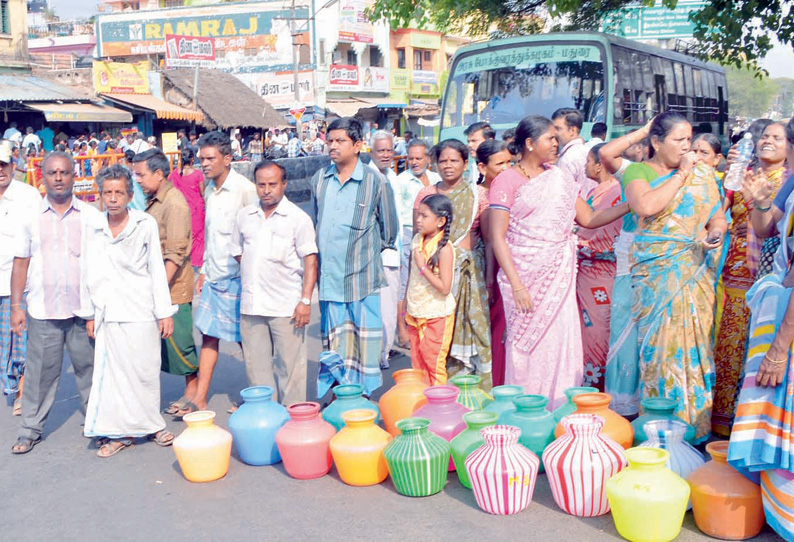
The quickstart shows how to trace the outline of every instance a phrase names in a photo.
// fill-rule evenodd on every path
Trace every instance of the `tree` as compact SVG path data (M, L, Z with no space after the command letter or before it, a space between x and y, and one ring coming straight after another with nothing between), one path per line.
M758 118L765 117L770 109L779 91L779 85L774 81L765 77L755 77L753 72L747 69L742 69L731 67L726 67L726 76L729 93L729 115L750 118Z
M443 32L453 31L464 32L472 37L483 36L495 30L497 35L520 35L542 31L548 14L555 18L553 29L563 31L586 30L598 30L607 16L639 4L654 6L654 0L505 0L378 0L369 11L373 19L388 18L394 28L405 28L415 25L421 28L431 27ZM705 8L690 15L695 25L696 52L702 58L740 67L750 67L758 74L757 61L765 56L773 45L770 35L774 33L782 44L794 45L794 12L791 0L706 0ZM660 0L663 6L674 9L678 0Z

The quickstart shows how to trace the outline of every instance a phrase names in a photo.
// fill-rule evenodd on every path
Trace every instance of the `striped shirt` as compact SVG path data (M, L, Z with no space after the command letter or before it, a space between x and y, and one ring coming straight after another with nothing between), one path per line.
M343 184L339 181L337 169L334 164L319 170L312 178L313 201L317 227L317 244L319 249L320 267L319 300L349 303L360 300L377 291L386 284L380 252L387 248L394 248L399 231L397 213L391 188L381 174L367 167L359 160L351 177Z

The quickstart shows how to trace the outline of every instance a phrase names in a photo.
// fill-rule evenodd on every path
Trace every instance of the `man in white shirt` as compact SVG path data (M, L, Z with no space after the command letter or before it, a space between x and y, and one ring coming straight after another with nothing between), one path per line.
M591 131L591 137L585 145L588 149L588 151L597 145L605 142L607 135L607 125L603 122L597 122L592 125Z
M580 134L584 119L581 112L572 108L561 108L552 113L552 121L556 129L560 149L556 166L572 175L580 188L580 196L586 201L599 183L587 177L585 169L589 150Z
M289 142L289 138L286 130L280 132L278 128L274 129L275 139L275 144L274 146L278 149L285 149Z
M40 208L42 197L34 187L23 182L14 181L13 144L9 141L5 140L0 143L0 322L10 322L11 314L10 283L16 243L23 233L22 224ZM13 333L9 324L0 325L0 384L5 395L15 395L13 414L18 417L21 413L21 393L23 385L27 334L25 330L18 336ZM23 295L21 309L25 310L25 299Z
M29 126L26 129L26 134L22 141L22 148L24 153L27 154L30 145L34 145L36 152L38 152L41 147L41 140L37 134L34 131L33 127Z
M195 400L186 403L176 416L178 420L188 413L206 408L210 383L217 360L220 339L240 343L240 296L241 290L240 265L230 252L232 232L235 219L239 210L257 201L256 190L253 183L231 168L232 158L231 142L229 136L219 131L212 131L202 135L198 142L200 162L204 176L208 183L205 189L206 212L205 219L205 246L204 261L196 286L200 298L194 324L202 334L202 344L199 360L199 374Z
M151 147L144 139L143 133L139 132L135 134L135 139L129 147L133 151L137 154L144 152L150 149Z
M394 343L397 326L398 307L400 298L400 251L390 248L382 251L381 255L387 284L380 292L381 314L383 325L383 339L380 365L381 369L389 369L389 355ZM388 132L380 130L371 134L372 157L371 166L387 179L391 199L395 199L394 193L397 186L397 176L392 167L392 161L394 154L393 136Z
M51 152L44 159L41 165L47 195L40 204L37 213L25 221L15 255L11 277L11 328L19 337L27 327L28 337L24 392L22 398L22 421L18 440L12 448L12 454L25 454L40 442L45 422L54 403L62 368L64 347L68 350L83 408L87 404L91 386L95 346L87 334L87 321L93 321L93 310L86 286L87 263L83 255L95 226L102 216L98 210L73 196L75 164L71 156L64 152ZM29 288L27 300L27 315L22 308L22 299L26 284Z
M254 386L266 385L274 389L278 401L286 405L306 400L307 370L306 327L310 320L312 294L317 280L318 264L315 231L311 217L284 196L287 184L283 167L268 159L257 164L254 172L256 191L260 201L240 210L237 214L230 243L230 254L239 262L242 284L240 327L243 353L249 385Z
M415 199L422 188L438 183L442 180L438 174L428 169L430 162L430 145L422 139L411 139L408 144L407 151L407 158L408 168L397 176L395 195L402 230L401 273L400 302L404 300L408 277L409 261L413 236L413 211ZM402 342L407 338L407 329L401 317L398 321L398 327ZM400 313L405 312L405 308L401 308Z
M3 139L11 141L15 145L20 145L22 140L22 136L21 132L17 128L17 124L14 120L9 124L9 128L6 129L3 135Z

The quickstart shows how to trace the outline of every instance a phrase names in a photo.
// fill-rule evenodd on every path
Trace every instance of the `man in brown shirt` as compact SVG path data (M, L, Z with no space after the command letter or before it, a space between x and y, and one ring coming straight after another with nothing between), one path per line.
M179 306L178 312L173 316L174 328L172 336L162 342L162 370L172 374L185 375L186 385L183 397L172 403L165 412L173 415L182 408L191 404L196 393L198 362L193 335L192 301L193 295L194 274L190 259L192 240L190 210L184 197L168 179L170 165L167 157L158 149L152 149L136 155L131 162L134 175L147 197L146 211L158 222L162 253L169 282L172 303Z

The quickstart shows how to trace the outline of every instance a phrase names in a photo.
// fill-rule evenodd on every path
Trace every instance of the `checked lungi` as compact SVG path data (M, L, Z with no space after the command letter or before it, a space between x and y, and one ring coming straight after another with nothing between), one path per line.
M380 293L376 292L367 296L361 300L348 303L320 300L322 338L324 350L336 352L343 359L344 369L340 378L336 380L341 384L359 384L363 386L365 395L369 395L382 385L380 362L383 333L383 326L380 311Z
M23 375L26 357L27 335L27 329L23 330L21 336L14 334L11 329L11 296L2 296L0 300L0 377L4 394L8 395L16 394L19 388L19 379ZM26 312L26 304L23 297L21 309Z
M204 335L232 342L240 342L240 305L241 279L237 277L216 282L205 281L201 293L195 319L196 328Z

